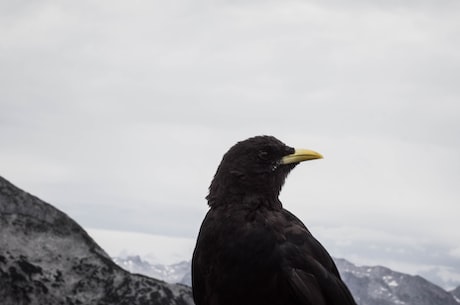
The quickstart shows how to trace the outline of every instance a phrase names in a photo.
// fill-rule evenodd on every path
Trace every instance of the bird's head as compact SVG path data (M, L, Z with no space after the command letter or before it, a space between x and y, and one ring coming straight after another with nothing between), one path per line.
M289 172L300 162L310 160L322 158L321 154L310 150L302 149L295 149L286 145L282 142L274 137L270 136L257 136L237 143L224 155L211 184L209 189L208 202L211 207L234 203L238 200L243 200L247 197L257 197L268 200L277 200L280 191Z

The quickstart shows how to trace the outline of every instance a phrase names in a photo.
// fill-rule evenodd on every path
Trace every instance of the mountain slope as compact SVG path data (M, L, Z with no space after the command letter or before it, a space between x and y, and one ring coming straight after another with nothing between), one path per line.
M458 305L452 295L438 286L431 283L419 276L414 276L393 271L391 269L379 266L375 266L371 267L367 266L356 266L349 262L343 259L336 259L337 266L344 280L360 305L392 305L396 304L419 305Z
M181 262L174 264L169 265L157 264L151 264L143 259L139 256L129 256L121 258L119 257L113 258L114 262L125 269L133 273L140 273L152 277L160 279L169 283L178 283L190 286L191 278L189 283L185 277L183 276L190 275L190 262L186 261Z
M116 265L79 225L66 215L43 201L19 189L0 176L0 299L4 305L31 304L128 304L132 305L155 304L193 304L190 287L170 284L140 275L131 274Z
M451 296L452 294L454 298L459 304L460 302L460 286L458 286L458 287L451 291L450 290Z
M367 266L357 266L343 259L335 259L338 268L346 284L347 284L359 305L458 305L453 296L456 293L460 294L460 287L450 293L418 276L413 276L393 271L387 268L378 266L371 267ZM134 257L116 258L115 261L129 270L149 275L153 275L166 281L175 282L179 282L187 285L191 285L190 267L190 261L166 266L157 264L153 265L146 261L142 260L138 255ZM167 271L161 273L157 270Z

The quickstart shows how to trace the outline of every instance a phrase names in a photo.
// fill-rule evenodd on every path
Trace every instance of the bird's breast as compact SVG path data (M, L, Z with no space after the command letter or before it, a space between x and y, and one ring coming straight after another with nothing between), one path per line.
M212 299L212 295L218 296L220 304L241 304L238 300L252 300L248 304L268 304L276 296L269 294L279 290L280 285L284 285L282 277L283 260L280 244L283 243L281 235L276 227L274 220L278 217L274 211L236 209L232 211L224 210L210 211L206 217L201 228L194 259L200 269L195 272L205 276L206 287L205 291L210 294L209 298Z
M211 212L206 218L202 226L201 232L203 233L201 244L205 244L207 249L203 249L203 256L210 262L222 269L217 271L238 277L243 277L251 278L258 274L262 276L266 273L278 271L280 255L279 250L279 246L283 241L283 236L273 224L273 219L277 217L276 213L262 210L254 210L241 209L230 211L217 211L215 214Z

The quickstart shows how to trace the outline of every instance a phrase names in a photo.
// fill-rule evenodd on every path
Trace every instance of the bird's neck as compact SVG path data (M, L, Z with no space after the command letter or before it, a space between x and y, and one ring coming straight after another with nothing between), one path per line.
M255 195L249 194L247 195L242 197L240 203L244 206L251 208L259 208L278 209L282 209L282 205L278 197L279 196L260 196L259 194Z
M209 194L207 197L209 206L236 205L247 205L256 204L276 208L282 205L281 204L278 198L280 192L284 181L285 176L274 176L263 174L259 176L254 176L248 177L244 175L229 174L224 176L219 170L209 188Z
M219 194L214 194L210 193L207 198L209 206L213 207L226 206L232 206L234 207L239 206L243 208L255 209L258 208L263 207L271 209L282 209L282 205L278 197L278 193L272 193L266 192L262 193L254 192L232 192L228 190Z

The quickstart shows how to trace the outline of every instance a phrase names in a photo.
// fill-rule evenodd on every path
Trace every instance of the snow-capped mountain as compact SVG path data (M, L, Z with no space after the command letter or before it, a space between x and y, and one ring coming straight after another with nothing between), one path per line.
M460 303L460 286L458 286L458 287L451 291L450 290L451 295L453 295L455 300L459 303Z
M350 289L359 305L457 305L459 304L454 297L455 293L460 294L460 287L450 293L431 283L419 276L414 276L393 271L387 268L379 266L357 266L343 259L335 259L338 268L344 280ZM119 265L131 271L153 276L172 283L180 283L191 286L191 282L190 261L171 265L167 265L151 264L138 256L130 256L132 257L118 258L114 259Z
M191 286L190 271L190 261L185 261L170 265L156 264L150 264L148 261L142 260L140 256L129 256L121 258L119 257L113 258L114 262L125 269L133 273L138 273L146 275L155 278L160 279L169 283L179 283Z
M165 283L159 280L136 274L132 274L116 265L110 258L76 222L54 207L19 189L0 176L0 301L2 305L68 304L127 305L167 304L176 305L193 304L190 287Z
M392 305L396 304L419 305L458 305L452 294L426 280L419 276L414 276L397 272L385 267L377 266L357 266L343 259L336 259L337 266L344 280L355 297L358 304L363 305Z

